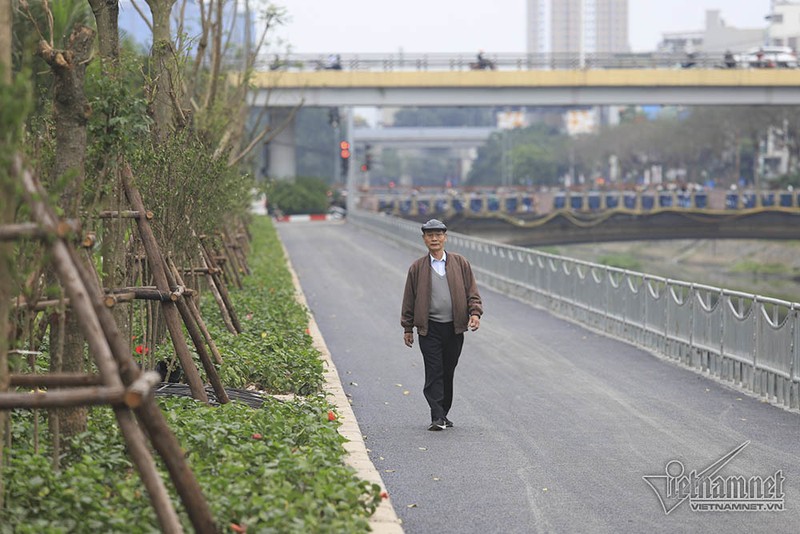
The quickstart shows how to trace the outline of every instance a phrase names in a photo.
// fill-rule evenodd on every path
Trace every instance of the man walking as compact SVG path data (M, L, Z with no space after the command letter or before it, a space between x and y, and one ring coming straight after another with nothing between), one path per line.
M438 431L454 425L447 417L452 404L454 372L462 349L464 333L467 329L474 331L479 328L482 314L482 303L469 262L461 255L445 252L446 234L446 224L436 219L431 219L422 226L423 240L429 253L414 262L409 269L403 297L401 323L404 330L404 344L409 347L413 347L413 328L416 327L425 367L425 383L423 392L431 411L431 423L427 430Z

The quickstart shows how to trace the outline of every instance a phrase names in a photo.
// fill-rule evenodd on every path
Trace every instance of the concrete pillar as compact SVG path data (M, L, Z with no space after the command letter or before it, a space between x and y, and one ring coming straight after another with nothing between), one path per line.
M290 114L288 108L273 108L269 113L269 117L271 128L278 128L284 125L279 133L268 143L268 176L273 179L295 179L296 173L295 117L285 124Z

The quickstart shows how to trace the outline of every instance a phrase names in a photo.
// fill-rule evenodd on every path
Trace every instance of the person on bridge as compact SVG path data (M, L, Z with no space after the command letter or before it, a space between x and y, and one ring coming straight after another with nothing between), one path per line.
M416 326L425 368L425 381L423 392L431 410L431 423L427 430L438 431L454 425L447 417L452 404L454 372L461 353L465 330L478 330L483 312L481 299L470 264L463 256L455 253L446 253L444 246L447 240L445 223L433 218L422 226L423 240L429 253L415 261L409 268L402 302L401 325L404 330L404 342L407 347L413 347L413 330Z

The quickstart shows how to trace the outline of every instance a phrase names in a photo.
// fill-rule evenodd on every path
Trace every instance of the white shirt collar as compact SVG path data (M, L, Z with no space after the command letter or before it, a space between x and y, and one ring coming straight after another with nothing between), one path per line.
M446 262L446 256L447 258L446 251L443 251L443 255L441 260L439 260L435 259L430 253L429 255L431 263L439 261Z

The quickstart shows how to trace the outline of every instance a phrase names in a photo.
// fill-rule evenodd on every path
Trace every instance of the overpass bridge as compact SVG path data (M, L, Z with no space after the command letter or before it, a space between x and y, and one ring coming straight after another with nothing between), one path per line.
M720 68L720 58L697 57L692 68L680 68L680 58L673 55L627 55L608 57L588 56L581 61L571 57L547 56L494 56L495 70L473 70L463 54L449 57L424 54L419 56L344 57L341 70L325 70L323 56L287 57L253 75L250 105L257 108L270 107L271 123L287 125L269 146L271 176L294 176L294 126L290 109L300 106L348 108L357 107L542 106L669 105L800 105L800 69L768 68ZM352 113L346 111L349 140L354 147ZM349 181L353 180L356 171L351 165Z

